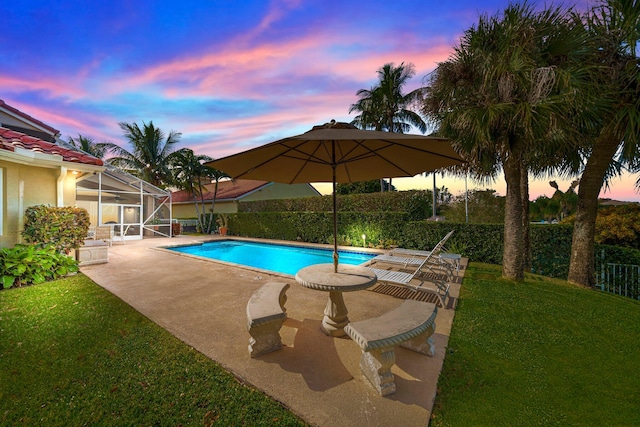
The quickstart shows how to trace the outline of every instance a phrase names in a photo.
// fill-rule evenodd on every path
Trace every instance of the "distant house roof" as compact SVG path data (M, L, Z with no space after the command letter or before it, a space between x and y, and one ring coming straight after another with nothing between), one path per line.
M0 150L12 152L16 152L16 149L22 149L36 153L40 153L52 155L58 155L62 157L62 161L90 165L103 166L104 162L100 159L85 153L62 147L53 143L10 129L4 127L0 127Z
M222 181L218 183L218 191L215 199L219 201L230 200L236 200L265 186L271 184L267 181L249 180L238 179L234 181ZM193 197L189 195L183 190L172 193L172 203L186 203L193 202ZM205 189L203 196L204 201L212 200L214 199L215 183L214 183L204 185Z
M600 206L618 206L632 204L638 204L638 202L624 201L613 200L608 198L600 198L598 202Z
M2 100L0 98L0 109L3 110L10 115L15 116L37 127L41 128L49 132L53 135L59 135L60 131L31 116L7 104Z

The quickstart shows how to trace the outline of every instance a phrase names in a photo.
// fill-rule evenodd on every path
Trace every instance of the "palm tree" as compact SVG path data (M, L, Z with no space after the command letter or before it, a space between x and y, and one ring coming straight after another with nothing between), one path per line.
M640 157L638 138L640 134L640 62L635 49L640 41L640 3L636 0L609 0L591 10L585 19L589 33L592 71L590 75L592 87L599 97L599 103L594 107L596 119L591 121L596 131L580 181L572 244L568 281L588 287L595 287L595 228L599 193L610 177L618 171L616 166L627 165L633 169L638 168Z
M528 174L531 169L539 171L556 166L561 138L564 142L562 149L570 149L578 139L569 125L570 103L573 83L571 61L583 39L579 27L567 11L555 7L536 14L529 3L509 5L501 15L481 16L478 24L465 32L453 55L446 61L440 64L430 76L425 93L423 112L438 128L438 134L450 138L473 168L473 173L479 177L492 178L501 168L507 185L505 208L505 222L503 276L515 280L522 280L529 260L528 227Z
M95 143L92 138L83 136L79 134L77 138L69 137L68 143L74 147L83 151L86 153L103 160L107 152L109 147L109 143Z
M407 94L403 94L403 89L409 79L415 75L414 65L410 63L405 66L404 62L397 67L392 63L385 64L377 71L379 80L377 84L370 89L361 89L357 91L358 101L350 106L349 113L355 112L359 113L351 123L359 128L364 129L402 133L409 132L414 126L422 133L426 132L427 125L420 115L410 109L411 105L416 105L421 97L421 90L417 89ZM381 179L381 190L384 191L384 183ZM391 179L388 186L391 188Z
M108 163L120 168L157 187L164 188L171 183L172 177L170 166L172 159L175 155L180 138L182 133L172 131L167 135L150 121L147 125L143 121L142 128L136 123L119 123L125 137L133 148L131 152L115 144L107 143L107 149L115 155L108 159Z
M203 165L204 162L213 161L211 157L204 155L197 155L190 149L183 149L176 152L173 158L170 166L172 173L172 185L179 189L184 191L193 198L195 207L197 220L200 230L205 230L204 218L205 220L204 184L210 181L210 173L211 169ZM200 199L200 205L197 203Z
M369 90L361 89L356 94L360 99L350 107L349 113L359 112L352 122L355 126L365 129L403 133L409 132L414 126L423 133L427 131L427 125L420 115L409 108L420 100L421 90L417 89L407 94L403 94L403 89L409 79L415 75L414 65L410 63L405 66L404 62L397 67L392 63L388 63L382 66L378 71L379 82Z
M207 176L211 179L215 181L213 199L212 197L210 212L211 217L208 223L208 227L207 232L210 233L213 222L213 219L215 204L217 197L219 182L221 179L232 178L224 172L207 166L206 167L208 170L208 174Z

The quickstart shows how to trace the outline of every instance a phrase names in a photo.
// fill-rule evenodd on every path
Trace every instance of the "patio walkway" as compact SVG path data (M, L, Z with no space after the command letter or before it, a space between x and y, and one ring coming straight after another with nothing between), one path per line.
M272 275L168 252L157 247L208 240L212 237L179 236L174 238L156 238L117 244L109 248L109 263L81 267L83 273L181 340L217 362L243 380L270 395L311 424L321 426L424 426L428 424L453 317L455 311L440 309L436 320L437 328L434 337L436 355L432 358L401 348L396 349L396 363L393 369L398 392L385 397L379 396L362 375L359 368L360 348L348 338L335 338L327 336L319 329L328 294L303 288L292 278ZM282 350L251 359L247 349L249 336L246 327L246 304L253 292L268 281L284 281L291 284L286 305L288 317L281 331L284 346ZM360 291L344 294L350 320L355 321L377 316L398 306L403 300L375 292ZM454 283L451 287L452 297L457 299L460 285Z

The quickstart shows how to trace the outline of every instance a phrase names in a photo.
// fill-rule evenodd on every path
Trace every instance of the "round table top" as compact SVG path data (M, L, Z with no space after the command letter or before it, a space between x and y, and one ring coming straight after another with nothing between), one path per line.
M331 262L326 264L317 264L306 267L298 271L295 277L296 281L304 287L317 290L346 292L366 289L374 285L377 280L376 274L370 268L355 265L343 264L339 264L337 273L334 272L334 266Z

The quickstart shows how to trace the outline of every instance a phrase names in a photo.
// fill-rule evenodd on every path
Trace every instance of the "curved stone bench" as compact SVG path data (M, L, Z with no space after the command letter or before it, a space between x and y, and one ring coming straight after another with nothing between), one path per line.
M286 301L286 291L291 285L284 283L270 282L265 284L253 293L247 305L246 311L248 320L247 327L248 331L251 336L248 347L251 357L255 357L266 353L280 349L282 345L279 331L287 317L284 305Z
M382 396L396 392L396 387L391 369L395 362L395 346L400 345L411 350L430 356L434 355L434 348L431 336L435 330L435 320L437 313L437 306L432 303L428 303L412 300L405 300L399 307L378 317L357 322L351 323L345 327L345 331L362 349L360 364L361 370L365 376Z

